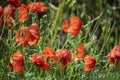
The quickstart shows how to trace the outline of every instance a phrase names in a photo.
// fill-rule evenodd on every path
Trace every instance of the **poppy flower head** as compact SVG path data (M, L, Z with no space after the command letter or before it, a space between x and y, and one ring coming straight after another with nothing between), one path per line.
M35 23L34 23L30 25L28 29L32 37L30 39L28 43L30 45L36 45L37 44L40 37L39 30L38 29L38 25Z
M23 57L22 52L18 50L18 51L15 52L12 57L12 62L13 70L16 72L21 72L23 70L24 66L24 61Z
M51 67L50 66L38 53L34 53L30 58L31 62L35 65L42 68L42 69L47 70Z
M72 16L69 20L69 18L63 22L62 26L62 30L65 32L70 32L71 36L77 36L81 28L82 24L81 18L80 20L77 16Z
M21 51L18 50L15 54L14 52L12 59L15 60L23 60L23 56Z
M46 8L43 2L32 2L28 4L28 9L33 12L42 13L47 11L47 6Z
M24 4L23 4L19 7L18 8L18 18L19 22L25 22L28 18L28 10L26 5Z
M0 28L3 24L3 19L2 21L3 15L3 9L0 5Z
M69 51L65 49L60 49L62 50L57 50L56 53L60 60L62 60L60 63L62 63L62 67L64 69L67 65L70 61L71 63L72 57L70 51ZM61 64L60 64L60 65L61 65Z
M12 6L9 5L5 7L4 10L3 14L4 16L4 22L7 22L7 25L11 27L13 26L13 23L11 21L15 19L14 12L14 10Z
M91 71L95 66L96 62L95 58L89 55L86 55L84 59L84 70L87 71Z
M0 5L0 19L3 14L3 9Z
M24 27L20 28L21 29L17 32L16 36L18 44L18 45L23 46L27 46L28 45L28 41L30 36L30 34L28 30L28 27Z
M70 27L70 19L69 18L65 20L62 25L62 30L65 32L67 32L69 27Z
M85 54L84 45L83 43L79 45L75 50L76 51L77 49L77 53L74 57L74 59L80 60Z
M43 56L47 58L54 59L52 60L57 61L58 59L58 58L56 54L53 49L54 48L46 47L44 48L44 52Z
M36 44L40 36L38 26L36 23L34 23L29 26L29 31L31 34L32 35L37 39L35 44Z
M40 36L38 28L38 26L35 22L33 25L32 23L29 27L25 27L19 28L21 29L17 32L16 36L17 40L19 46L24 46L31 45L29 46L36 45L38 41Z
M20 2L20 0L7 0L9 3L10 4L16 8L19 6Z
M108 56L108 61L114 64L116 60L120 58L120 46L116 46L118 45L114 46L114 48L109 52L107 56Z

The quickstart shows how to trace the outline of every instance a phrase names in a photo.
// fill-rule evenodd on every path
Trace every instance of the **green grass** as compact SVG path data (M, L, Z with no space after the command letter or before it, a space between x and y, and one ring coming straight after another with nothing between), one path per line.
M119 80L120 76L119 77L120 71L115 68L112 64L107 61L107 56L108 52L112 49L114 45L120 45L120 34L119 36L120 28L120 22L119 24L120 18L119 19L120 15L119 13L120 9L120 4L120 0L116 0L116 3L115 0L111 6L110 1L102 0L94 0L96 1L89 0L85 1L85 0L45 0L33 0L36 1L44 1L46 6L48 7L48 11L46 13L42 14L30 14L29 16L29 20L22 24L16 24L14 29L18 30L21 25L27 25L27 26L35 22L39 25L40 39L37 45L33 46L21 47L18 46L16 40L15 35L9 27L5 24L1 27L0 28L0 80ZM52 47L55 50L64 48L70 50L73 55L73 51L80 43L84 43L85 44L85 48L86 54L88 54L94 56L96 60L96 64L95 68L91 71L89 72L85 72L84 69L84 63L83 59L78 61L74 60L67 65L67 68L63 69L62 69L55 64L51 59L47 61L51 64L51 68L48 70L44 70L35 66L30 62L29 57L35 52L42 54L43 52L43 48L46 46ZM62 22L67 18L72 16L75 15L79 17L83 22L82 28L80 31L79 35L74 37L71 37L69 33L64 33L61 29ZM9 63L9 58L10 60L12 54L17 50L21 50L23 53L25 62L25 66L23 71L19 73L15 73L14 71L8 71L6 67ZM4 6L9 3L2 1L4 0L0 0L0 5ZM26 4L27 3L31 0L27 0Z

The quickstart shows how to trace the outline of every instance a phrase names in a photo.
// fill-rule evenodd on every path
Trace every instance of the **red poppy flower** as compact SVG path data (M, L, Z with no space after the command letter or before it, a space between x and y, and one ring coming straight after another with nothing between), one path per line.
M13 26L13 23L11 21L15 19L14 12L14 10L12 6L9 5L5 7L4 10L3 15L4 13L4 22L7 22L7 25L11 27Z
M69 33L73 36L77 36L81 28L82 24L81 18L80 20L77 16L72 16L69 20L69 18L63 22L62 26L62 30L65 32L71 32Z
M96 61L97 60L93 59L95 58L89 55L86 55L84 59L84 65L85 63L84 68L85 71L90 71L95 67Z
M79 45L75 50L76 51L77 49L77 53L74 57L74 59L80 60L85 54L84 45L83 43ZM75 53L76 53L76 52L75 51Z
M53 59L55 61L59 60L58 59L58 58L53 49L54 48L46 47L45 46L44 51L43 57Z
M120 58L120 46L116 46L118 45L114 46L114 47L108 54L108 61L109 61L114 64L116 60Z
M31 45L29 46L33 45L36 45L38 41L40 36L38 28L38 25L35 23L33 24L28 27L24 27L20 28L20 29L16 34L17 41L20 46L24 46Z
M23 70L24 66L24 61L23 57L22 52L18 50L18 51L15 52L12 57L12 62L13 70L16 72L21 72Z
M47 10L47 6L46 8L43 2L32 2L28 4L28 8L30 11L40 13L48 11Z
M16 8L19 6L20 2L20 0L7 0L9 3L10 4Z
M3 19L2 21L3 15L3 9L0 5L0 28L3 24Z
M69 51L65 49L60 49L62 50L57 50L56 53L60 60L60 63L58 65L62 67L64 69L67 65L70 61L71 63L72 57L70 51Z
M42 69L46 70L50 69L50 65L39 55L41 54L35 53L30 57L31 62L35 65L42 68Z
M0 5L0 19L3 14L3 9Z
M26 5L24 4L23 4L19 7L18 8L18 18L19 22L23 22L27 20L28 18L28 10Z

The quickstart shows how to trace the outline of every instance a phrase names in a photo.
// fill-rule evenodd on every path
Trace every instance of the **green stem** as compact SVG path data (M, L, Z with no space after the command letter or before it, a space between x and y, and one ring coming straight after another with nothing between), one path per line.
M108 40L109 39L112 32L114 28L115 22L114 23L111 30L110 31L107 38L105 39L104 40L103 46L102 47L100 51L101 54L102 52L103 51L106 44L107 44Z
M4 23L2 31L0 37L0 41L4 32L5 23Z
M97 20L102 16L103 12L101 12L100 15L95 18L87 23L87 24L83 26L85 28L95 21Z
M31 65L28 71L27 71L25 76L27 76L31 69L32 69L32 65Z
M53 44L58 32L58 28L56 28L57 23L60 21L60 18L63 12L64 7L65 5L63 1L59 6L57 11L55 19L53 23L53 27L51 31L51 37L52 37L51 41L51 45L53 45ZM54 34L54 35L53 36L53 34Z
M62 49L64 49L64 48L68 42L68 33L67 36L65 43L63 45Z

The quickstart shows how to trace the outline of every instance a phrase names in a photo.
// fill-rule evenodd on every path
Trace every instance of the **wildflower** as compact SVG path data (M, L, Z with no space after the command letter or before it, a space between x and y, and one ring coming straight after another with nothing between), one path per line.
M84 68L85 71L90 71L95 67L96 61L97 60L93 59L95 58L89 55L86 55L84 59L84 65L85 63Z
M43 2L32 2L28 4L28 9L33 12L42 13L47 11L47 6L46 8Z
M23 57L22 52L18 50L18 51L15 52L12 57L12 62L13 70L18 73L19 72L21 72L24 68L24 61Z
M20 0L7 0L9 3L10 4L16 8L19 6L20 2Z
M54 60L55 61L59 60L58 59L58 58L53 49L54 48L46 47L44 49L44 54L42 55L46 58L49 58Z
M26 5L24 4L23 4L19 7L18 8L18 18L19 22L25 22L28 18L28 10Z
M79 45L75 50L76 51L77 49L77 53L74 57L74 59L80 60L85 54L84 46L83 43Z
M13 25L13 23L11 21L15 19L14 12L14 10L12 6L9 5L5 7L4 10L3 15L4 13L4 22L7 22L7 25L10 27L14 26Z
M38 28L38 26L35 22L34 24L32 24L28 27L24 27L20 28L20 29L16 34L17 41L19 45L20 46L24 46L31 45L29 46L36 45L38 41L40 36Z
M47 70L51 67L50 66L40 55L41 54L35 53L30 57L31 62L35 65L42 68L42 69Z
M0 5L0 19L3 14L3 9Z
M2 21L3 15L3 9L0 5L0 28L3 24L3 19Z
M62 29L64 32L68 32L68 28L70 27L70 19L69 18L65 20L62 25Z
M77 16L72 16L69 20L69 18L64 21L62 25L62 30L65 32L70 32L71 36L77 36L81 28L82 24L81 18L80 20Z
M109 52L107 56L108 56L108 61L112 63L117 67L120 67L120 46L116 45L117 46L113 46L115 47Z
M69 51L65 49L60 49L62 50L57 50L56 53L59 58L60 61L58 65L62 67L64 69L67 65L70 61L71 63L72 57L70 51Z

